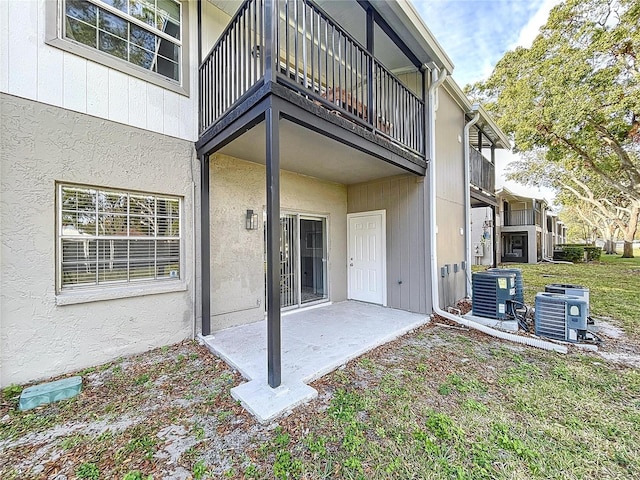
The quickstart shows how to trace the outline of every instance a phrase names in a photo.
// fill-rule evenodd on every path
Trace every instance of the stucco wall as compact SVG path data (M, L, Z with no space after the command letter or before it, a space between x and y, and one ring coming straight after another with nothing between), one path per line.
M264 318L264 211L266 203L265 166L224 155L213 155L211 159L211 308L212 315L211 330L215 331L235 325L257 321ZM281 170L281 212L328 215L328 279L330 301L337 302L346 300L346 228L347 186ZM251 231L245 228L246 209L251 209L258 214L259 229Z
M371 182L348 186L348 212L353 213L376 210L386 210L387 306L420 313L431 312L431 304L429 283L429 273L425 271L425 260L426 250L424 221L425 195L425 178L412 175L402 175L376 180Z
M122 355L135 353L188 338L192 333L193 258L193 194L192 175L198 179L198 165L191 142L185 141L0 93L1 126L1 163L0 230L2 234L0 298L1 385L34 380L105 362ZM56 236L55 181L171 194L183 197L182 227L182 280L176 283L174 292L68 305L56 305Z
M450 304L465 296L465 271L460 269L461 262L465 260L465 252L464 181L464 170L462 136L464 125L464 112L444 88L439 88L439 106L436 116L436 183L437 209L436 222L438 227L437 240L438 269L446 264L450 265L449 275L440 281L440 297L441 305ZM459 271L454 274L454 265L458 265Z

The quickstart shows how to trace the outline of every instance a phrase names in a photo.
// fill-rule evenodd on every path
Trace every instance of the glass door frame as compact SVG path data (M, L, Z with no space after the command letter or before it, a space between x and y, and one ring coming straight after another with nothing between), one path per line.
M280 213L280 217L287 216L295 217L295 233L294 238L297 240L295 260L295 278L297 303L286 307L280 307L282 312L290 311L320 304L330 302L329 285L329 236L328 232L329 228L329 215L304 212L286 209L282 209ZM307 220L322 221L323 225L323 256L322 260L323 270L323 290L327 297L307 302L302 302L302 282L300 224L300 220ZM267 309L266 292L265 292L265 313ZM264 226L266 231L266 213L263 218L265 218Z

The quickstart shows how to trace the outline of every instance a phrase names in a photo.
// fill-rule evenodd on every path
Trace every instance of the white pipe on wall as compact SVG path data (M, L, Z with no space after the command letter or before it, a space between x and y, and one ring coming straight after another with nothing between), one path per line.
M471 297L472 290L471 279L471 252L472 248L471 227L471 209L470 186L470 141L469 136L470 128L479 120L480 114L475 107L475 114L473 118L465 124L463 131L464 173L464 182L465 188L464 192L465 214L465 230L466 249L465 260L466 264L465 275L466 294L467 298Z
M428 186L429 193L428 198L428 209L425 209L425 222L429 224L430 240L430 250L431 296L433 313L464 326L477 330L494 337L534 347L563 353L567 352L568 347L543 340L511 334L491 328L444 311L440 308L437 269L436 199L436 153L435 130L435 99L437 90L447 77L447 71L438 72L435 68L431 68L432 82L428 91L428 104L427 108L428 122L429 159ZM466 188L469 188L467 183Z

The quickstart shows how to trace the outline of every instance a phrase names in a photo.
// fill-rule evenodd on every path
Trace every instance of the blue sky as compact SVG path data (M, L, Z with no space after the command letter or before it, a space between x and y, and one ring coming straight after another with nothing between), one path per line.
M422 16L425 22L454 64L453 77L461 87L474 82L486 79L491 73L496 64L506 52L518 46L530 47L541 26L545 24L552 7L558 4L561 0L413 0L414 4ZM505 180L505 171L509 163L518 157L509 151L498 151L496 157L496 188L505 187L517 194L546 199L552 201L555 193L547 188L529 187Z
M508 51L519 45L530 46L540 27L545 23L551 8L559 2L558 0L412 0L430 29L451 59L455 66L453 77L462 88L469 83L484 79L488 76L499 59Z

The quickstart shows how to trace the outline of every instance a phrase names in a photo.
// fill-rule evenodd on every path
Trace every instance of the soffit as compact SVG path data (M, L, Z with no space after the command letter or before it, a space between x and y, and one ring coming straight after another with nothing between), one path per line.
M280 120L280 169L346 185L360 183L391 176L408 173L403 169L362 152L287 120ZM265 140L266 136L265 123L262 122L224 147L218 152L234 157L265 165L266 147Z

